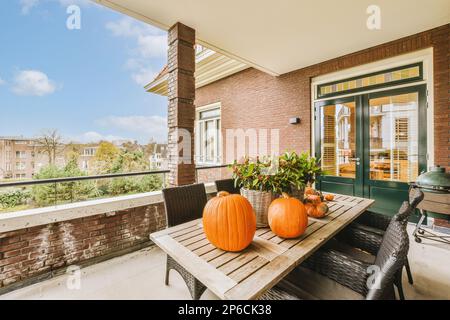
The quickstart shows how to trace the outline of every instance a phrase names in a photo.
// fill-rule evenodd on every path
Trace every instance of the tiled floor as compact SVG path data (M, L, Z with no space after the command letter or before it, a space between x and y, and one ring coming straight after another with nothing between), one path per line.
M181 277L175 272L171 272L170 286L164 286L165 260L165 254L157 247L146 249L82 269L80 280L81 286L78 290L76 278L64 275L5 294L0 299L190 299L189 293ZM404 283L406 299L450 299L450 245L434 243L427 241L419 245L412 238L409 257L415 282L413 287L408 284L405 276ZM207 290L201 299L213 299L216 297ZM413 226L408 226L411 234Z

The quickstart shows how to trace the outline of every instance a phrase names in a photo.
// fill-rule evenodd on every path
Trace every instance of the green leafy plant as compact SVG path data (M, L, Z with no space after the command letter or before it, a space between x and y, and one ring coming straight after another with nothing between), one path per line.
M247 156L241 164L236 161L231 165L233 172L233 178L235 181L235 186L251 190L264 191L276 191L277 188L275 184L274 176L270 174L270 170L273 164L272 160L260 160L257 156L256 161L251 161Z
M286 152L275 159L261 160L257 157L256 161L251 161L247 157L242 163L234 162L231 166L233 170L233 178L235 181L235 186L241 187L252 190L269 191L280 194L283 192L291 193L292 189L302 190L306 185L311 185L322 172L319 161L315 157L310 157L308 153L301 153L300 155L295 152Z
M314 183L317 177L323 174L319 161L314 157L310 157L308 153L304 152L299 155L295 152L286 152L279 157L279 169L278 171L279 179L288 183L283 184L282 187L284 192L289 192L290 188L295 188L299 190L303 188L307 185L310 185Z
M30 191L19 189L17 190L13 190L5 192L0 194L0 205L4 208L13 208L19 205L21 205L26 204L26 203L31 197Z

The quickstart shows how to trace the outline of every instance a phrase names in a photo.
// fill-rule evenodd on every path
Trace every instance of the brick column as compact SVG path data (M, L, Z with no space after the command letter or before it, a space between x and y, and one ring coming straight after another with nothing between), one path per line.
M195 183L194 142L194 131L195 109L194 103L195 95L195 80L194 76L195 66L195 52L194 48L195 40L195 30L180 23L176 23L169 31L168 36L168 99L169 103L168 110L168 126L169 130L168 145L169 167L170 172L169 177L169 186L177 186Z

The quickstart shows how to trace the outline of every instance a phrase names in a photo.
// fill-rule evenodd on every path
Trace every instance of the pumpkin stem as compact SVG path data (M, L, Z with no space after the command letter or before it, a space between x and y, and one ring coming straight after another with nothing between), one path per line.
M227 196L230 194L226 191L220 191L217 193L217 197L222 197Z
M282 197L286 199L290 198L290 197L287 193L283 192L282 193Z

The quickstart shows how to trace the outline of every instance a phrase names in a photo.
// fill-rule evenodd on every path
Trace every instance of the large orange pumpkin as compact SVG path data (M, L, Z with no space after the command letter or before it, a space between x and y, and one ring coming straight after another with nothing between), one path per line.
M304 204L297 199L291 198L286 194L284 192L282 197L274 200L269 207L268 214L268 220L271 230L280 237L285 238L296 238L305 232L308 223L308 219Z
M256 217L252 207L248 200L242 196L237 194L230 194L222 190L214 197L207 202L203 212L203 226L205 234L208 240L215 246L226 251L240 251L244 249L252 242L256 229Z

